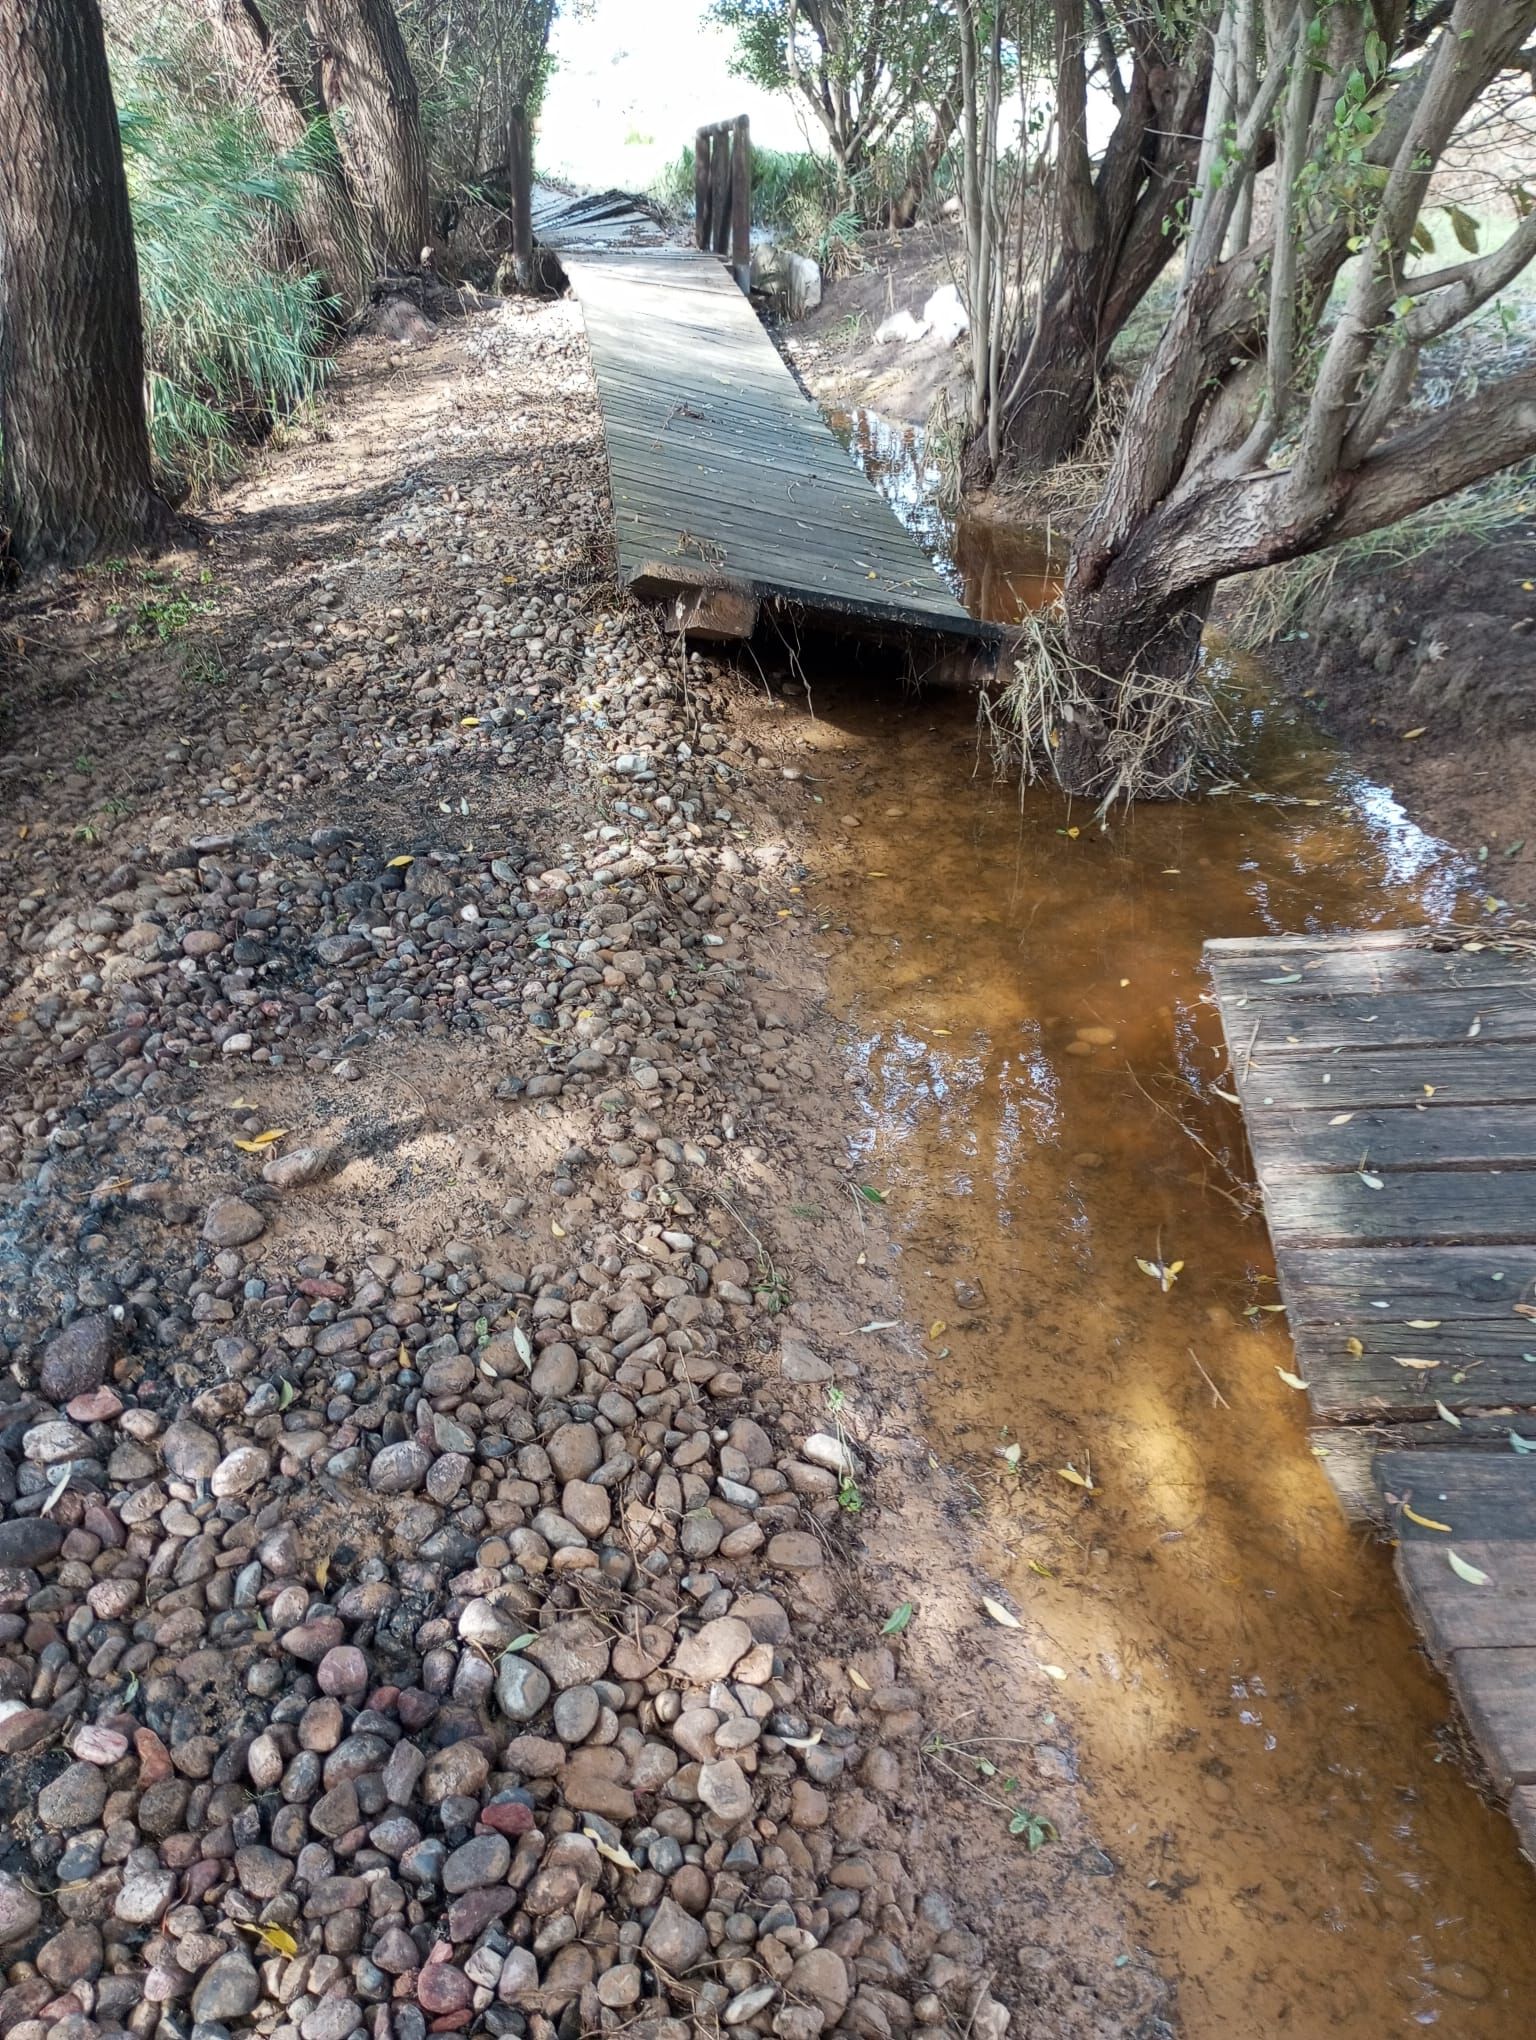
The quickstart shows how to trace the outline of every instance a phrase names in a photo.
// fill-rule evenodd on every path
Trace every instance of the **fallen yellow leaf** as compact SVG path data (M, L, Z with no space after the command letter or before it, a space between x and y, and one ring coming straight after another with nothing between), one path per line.
M1021 1622L1006 1607L985 1595L982 1599L982 1605L987 1614L996 1622L1002 1626L1017 1630L1022 1628Z
M595 1829L587 1827L582 1831L593 1843L600 1856L627 1872L638 1873L639 1867L633 1859L622 1847L608 1844Z
M1451 1535L1451 1527L1443 1523L1420 1514L1405 1503L1402 1512L1409 1520L1423 1528Z
M1098 1492L1090 1476L1078 1471L1070 1461L1066 1466L1057 1469L1059 1477L1091 1493Z
M851 1682L858 1689L866 1692L872 1690L868 1682L856 1668L848 1666L848 1675Z
M270 1948L287 1957L297 1956L298 1944L293 1935L283 1928L273 1925L258 1925L247 1922L236 1922L242 1929L252 1934Z
M391 870L404 868L414 863L415 859L414 854L402 854L389 860L386 868Z
M251 1153L258 1153L286 1136L287 1129L273 1128L264 1131L248 1139L236 1139L233 1143L240 1151Z
M1410 741L1418 738L1426 733L1427 726L1418 726L1403 733L1403 741Z

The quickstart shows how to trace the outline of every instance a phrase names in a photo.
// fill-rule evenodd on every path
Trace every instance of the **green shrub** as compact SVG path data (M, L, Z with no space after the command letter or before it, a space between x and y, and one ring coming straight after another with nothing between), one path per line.
M285 244L297 176L314 173L319 161L277 161L252 117L157 91L151 65L136 72L119 107L138 258L145 327L150 435L155 461L172 493L195 491L237 466L241 448L314 396L326 374L327 310L317 279L290 262Z

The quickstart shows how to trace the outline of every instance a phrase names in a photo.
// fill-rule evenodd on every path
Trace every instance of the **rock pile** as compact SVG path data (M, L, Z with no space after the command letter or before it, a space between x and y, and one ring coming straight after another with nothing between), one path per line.
M108 869L47 838L14 877L3 965L15 1024L1 1261L11 1370L0 1392L0 1785L14 1840L0 1862L0 2031L14 2040L228 2040L421 2040L430 2033L576 2034L1001 2035L985 1951L905 1849L923 1704L860 1595L841 1497L849 1450L821 1399L834 1362L776 1331L774 1273L731 1252L723 1173L797 1060L788 1008L740 975L748 937L774 912L756 890L788 857L754 822L751 749L731 734L701 667L684 672L611 592L594 606L585 558L603 517L593 405L569 308L512 308L455 340L472 364L423 437L416 485L317 568L298 625L259 627L243 657L241 707L181 746L161 798L178 809L161 841L121 831ZM347 1142L263 1143L259 1088L290 1068L365 1088L374 1059L406 1041L478 1042L496 1052L500 1106L527 1118L521 1190L424 1256L393 1252L388 1210L352 1252L297 1250L293 1234L327 1208ZM461 484L465 453L517 451L516 395L563 425L491 480ZM233 1116L251 1151L230 1171L229 1065L258 1096ZM515 595L487 570L515 530L525 558Z

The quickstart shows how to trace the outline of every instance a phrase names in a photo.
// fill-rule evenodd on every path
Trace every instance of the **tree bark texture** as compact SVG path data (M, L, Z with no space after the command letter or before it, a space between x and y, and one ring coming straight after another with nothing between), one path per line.
M144 356L137 264L118 127L97 0L6 0L0 11L0 384L0 509L15 557L27 563L72 563L163 536L170 514L152 486L144 397Z
M319 56L323 102L333 121L342 157L369 211L378 255L391 269L414 269L430 236L427 163L416 84L391 0L308 0L308 18Z
M275 153L290 157L311 143L313 119L301 90L285 73L256 0L204 0L231 78L252 106ZM296 227L306 257L344 313L355 308L365 298L373 274L353 199L347 189L339 157L331 171L318 164L297 179Z
M1208 58L1186 65L1145 41L1130 51L1131 81L1119 89L1117 123L1095 174L1087 147L1087 77L1079 8L1058 4L1057 116L1060 138L1056 176L1055 256L1042 287L1039 309L1004 375L1009 388L1005 440L1008 461L1026 471L1042 471L1077 452L1094 414L1095 394L1112 346L1179 244L1171 224L1194 184L1209 66Z

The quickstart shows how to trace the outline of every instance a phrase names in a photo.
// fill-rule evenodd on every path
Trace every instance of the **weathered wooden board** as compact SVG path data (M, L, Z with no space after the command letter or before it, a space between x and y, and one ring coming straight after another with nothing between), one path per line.
M1209 943L1206 950L1214 968L1220 966L1225 999L1236 1006L1242 998L1285 1003L1343 992L1366 994L1487 987L1499 984L1529 986L1532 966L1525 954L1492 946L1475 951L1401 946L1395 938L1388 944L1341 947L1315 942L1281 950L1270 939L1257 955L1254 943Z
M1401 1106L1280 1111L1260 1106L1249 1111L1247 1121L1252 1146L1270 1157L1266 1175L1318 1171L1355 1171L1364 1166L1376 1174L1402 1168L1524 1165L1536 1169L1536 1104L1458 1105L1436 1100Z
M1427 1170L1404 1167L1375 1179L1380 1189L1365 1181L1366 1174L1294 1174L1268 1170L1260 1159L1258 1172L1274 1237L1304 1245L1435 1244L1530 1241L1536 1234L1536 1176L1527 1170Z
M1283 985L1272 1002L1252 992L1222 1003L1236 1041L1257 1047L1261 1041L1269 1055L1313 1055L1335 1049L1367 1053L1385 1046L1453 1047L1480 1042L1536 1042L1536 986L1528 974L1521 984L1504 981L1500 981L1469 990L1463 986L1439 986L1419 991L1350 992L1286 999Z
M1381 935L1328 942L1302 938L1207 945L1207 955L1266 1210L1297 1361L1318 1420L1311 1443L1348 1510L1387 1523L1399 1538L1398 1569L1406 1598L1514 1817L1526 1850L1536 1856L1536 1448L1536 1349L1536 975L1536 963L1518 948L1422 946Z
M762 605L777 605L813 624L993 641L996 629L972 618L807 400L741 292L717 258L694 249L670 247L597 256L563 253L585 320L603 410L620 570L624 578L670 600L706 581Z
M1232 1014L1232 1053L1235 1072L1243 1079L1245 1096L1261 1107L1339 1111L1363 1107L1405 1105L1429 1101L1439 1104L1492 1104L1536 1101L1536 1049L1478 1038L1449 1048L1395 1049L1385 1053L1355 1049L1297 1057L1274 1042L1251 1039L1259 1017L1241 1007Z
M1377 1457L1376 1479L1399 1539L1397 1566L1406 1597L1436 1661L1444 1668L1496 1782L1506 1793L1536 1780L1536 1457L1476 1448L1459 1452L1387 1451ZM1528 1802L1515 1811L1528 1846L1535 1825ZM1451 1564L1450 1553L1484 1577L1467 1578Z
M1452 1246L1432 1249L1411 1248L1287 1249L1285 1262L1287 1312L1292 1328L1302 1324L1349 1324L1352 1329L1358 1320L1462 1319L1521 1322L1515 1307L1536 1298L1536 1245L1515 1247Z

